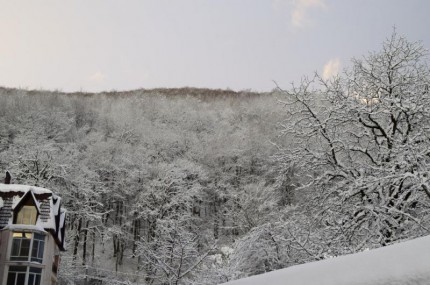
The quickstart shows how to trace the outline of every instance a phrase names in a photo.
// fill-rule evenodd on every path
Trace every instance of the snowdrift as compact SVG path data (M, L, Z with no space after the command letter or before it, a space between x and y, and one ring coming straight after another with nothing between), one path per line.
M430 236L419 238L385 247L349 255L343 256L291 267L247 278L237 280L226 283L224 285L309 285L315 284L320 285L413 285L426 285L430 284Z

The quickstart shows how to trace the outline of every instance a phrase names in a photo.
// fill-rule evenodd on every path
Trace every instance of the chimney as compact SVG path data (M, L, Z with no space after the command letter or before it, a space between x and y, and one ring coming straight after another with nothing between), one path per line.
M6 170L6 175L4 180L4 184L10 184L11 180L11 176L9 172L7 171Z

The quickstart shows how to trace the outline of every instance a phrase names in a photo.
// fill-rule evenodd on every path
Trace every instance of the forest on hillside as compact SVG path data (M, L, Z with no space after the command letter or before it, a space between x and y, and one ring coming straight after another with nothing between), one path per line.
M62 197L67 213L67 251L62 256L59 284L219 284L231 280L307 262L383 246L399 241L430 234L430 96L429 92L430 74L425 49L418 43L412 43L394 33L383 45L382 50L352 61L352 67L343 75L328 80L320 77L306 78L288 90L277 89L269 93L239 92L188 88L144 90L92 94L0 88L0 169L12 173L12 183L34 185L49 188Z

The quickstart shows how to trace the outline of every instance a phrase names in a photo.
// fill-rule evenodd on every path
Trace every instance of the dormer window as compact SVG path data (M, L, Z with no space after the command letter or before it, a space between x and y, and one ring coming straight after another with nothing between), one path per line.
M14 209L14 218L13 220L14 224L36 225L38 216L40 212L39 208L38 208L36 199L32 191L30 190L23 196L17 204Z
M35 225L36 224L37 216L38 213L36 207L34 206L24 205L19 211L17 216L16 223L17 224Z

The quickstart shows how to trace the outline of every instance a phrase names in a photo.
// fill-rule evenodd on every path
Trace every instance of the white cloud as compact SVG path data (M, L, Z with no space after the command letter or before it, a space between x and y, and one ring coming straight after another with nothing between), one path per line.
M322 78L326 80L337 75L338 75L341 63L339 58L335 58L330 60L324 65L323 69Z
M293 10L291 14L291 23L294 27L299 28L306 26L309 22L308 15L308 10L310 9L319 8L323 8L325 7L324 0L295 0L293 3Z
M89 77L88 79L93 82L103 82L106 76L102 73L99 71L96 72Z

